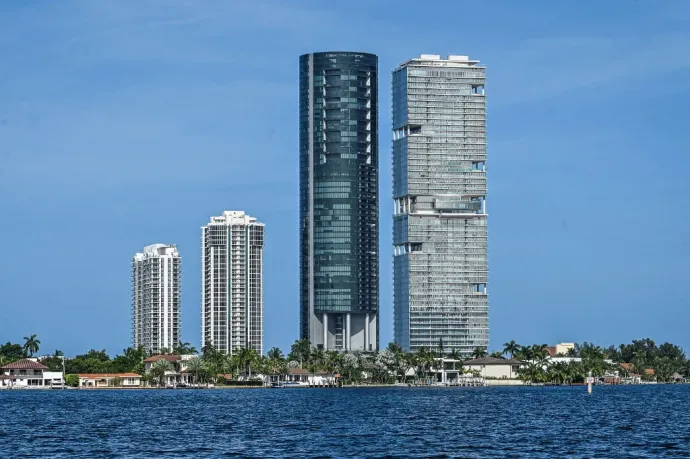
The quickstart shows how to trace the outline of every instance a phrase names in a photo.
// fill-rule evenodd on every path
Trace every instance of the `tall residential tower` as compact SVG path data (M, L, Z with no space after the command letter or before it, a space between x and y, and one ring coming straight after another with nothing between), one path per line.
M324 52L302 55L299 60L300 196L300 336L318 348L338 350L379 350L378 185L378 87L377 83L378 57L372 54L353 52Z
M180 341L180 293L181 259L175 245L155 244L144 247L143 252L135 253L132 263L132 341L133 347L143 346L148 353L159 353L164 348L170 353Z
M488 336L486 170L486 131L485 68L466 56L453 56L443 59L438 55L423 55L419 58L409 60L393 71L392 86L393 135L394 261L394 340L406 350L442 347L468 355L477 347L488 347Z
M212 217L209 223L202 228L202 316L201 320L202 346L211 345L220 352L232 355L242 348L252 349L263 355L263 262L264 224L240 211L225 211L222 216Z

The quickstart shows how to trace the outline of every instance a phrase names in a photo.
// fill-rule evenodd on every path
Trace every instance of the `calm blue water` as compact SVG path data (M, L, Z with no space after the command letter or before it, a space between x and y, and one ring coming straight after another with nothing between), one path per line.
M470 458L523 457L690 457L690 386L595 387L590 397L584 387L438 388L230 390L62 391L0 391L0 457L264 457L466 457Z

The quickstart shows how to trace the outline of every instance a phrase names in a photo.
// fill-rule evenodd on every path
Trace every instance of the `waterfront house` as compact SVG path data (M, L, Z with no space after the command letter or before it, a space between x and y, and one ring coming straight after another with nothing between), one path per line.
M48 367L34 359L26 358L0 367L0 388L48 388L63 385L63 376L62 372L51 372Z
M193 375L187 370L187 362L198 357L195 355L183 355L166 354L162 355L154 355L144 360L145 369L145 373L150 373L157 361L164 359L170 362L173 369L165 372L164 383L167 386L174 386L178 384L191 384L193 380Z
M431 367L429 372L436 382L451 385L456 385L460 384L463 373L463 361L449 358L441 358L435 360L433 365Z
M482 378L511 379L518 378L518 370L524 364L520 360L497 358L488 356L463 362L464 366L471 371L477 371Z
M309 375L308 380L310 386L323 387L331 387L337 385L337 377L332 373L324 371L317 371L314 373Z
M685 383L687 382L686 378L677 372L676 372L672 375L671 380L672 382L680 384Z
M320 370L312 373L305 369L299 368L290 368L285 372L281 372L277 370L272 370L265 375L261 375L261 379L263 380L265 385L285 384L290 385L320 387L332 387L337 385L340 375Z
M90 388L115 387L123 387L127 388L132 387L141 387L141 383L142 376L135 373L104 373L102 374L78 374L79 382L79 387Z
M309 385L309 373L306 369L300 368L289 368L287 372L284 376L284 382L289 384L304 385Z

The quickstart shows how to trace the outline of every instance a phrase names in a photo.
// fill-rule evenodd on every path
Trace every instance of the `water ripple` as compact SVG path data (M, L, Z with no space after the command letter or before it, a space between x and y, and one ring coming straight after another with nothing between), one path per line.
M0 391L3 415L0 419L0 457L107 458L142 457L275 457L474 458L629 457L633 458L690 457L690 386L597 387L591 396L581 387L449 389L397 388L355 389L218 390Z

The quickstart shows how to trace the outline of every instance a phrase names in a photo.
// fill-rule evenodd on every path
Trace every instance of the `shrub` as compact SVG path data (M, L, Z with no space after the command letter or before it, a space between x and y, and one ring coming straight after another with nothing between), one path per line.
M65 384L71 387L77 387L79 384L79 379L78 375L74 374L67 374L65 377Z

